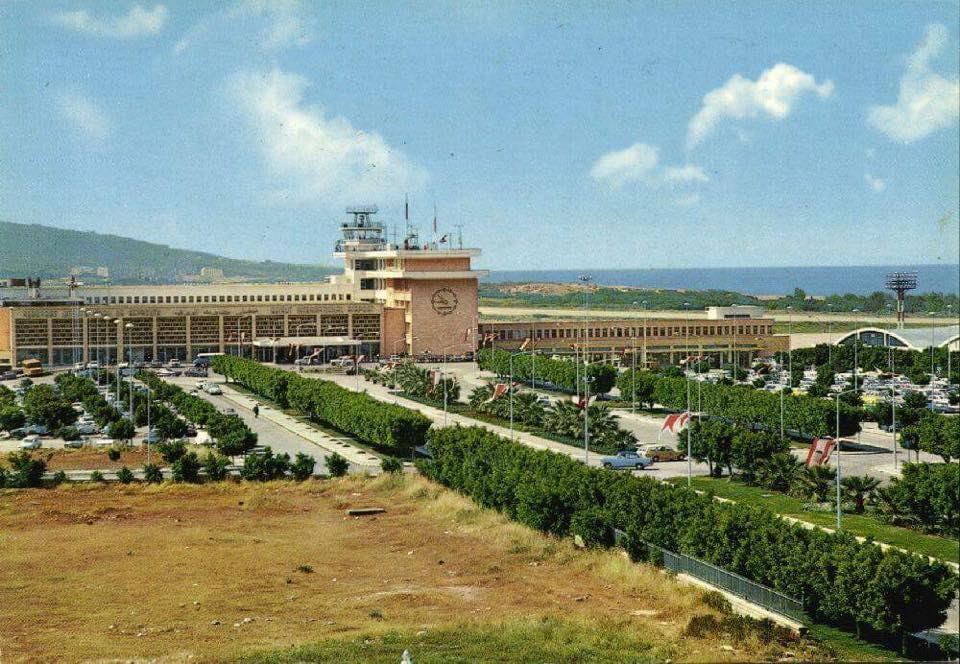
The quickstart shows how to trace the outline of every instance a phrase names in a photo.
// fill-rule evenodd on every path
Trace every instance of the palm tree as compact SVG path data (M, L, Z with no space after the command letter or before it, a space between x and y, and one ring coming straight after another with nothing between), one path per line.
M855 504L854 512L860 514L864 512L865 502L876 490L881 483L878 479L868 476L851 476L842 478L841 484L846 492L853 500Z
M806 467L800 477L801 486L806 490L807 494L811 496L818 502L826 502L831 486L835 479L835 472L827 465Z
M790 453L780 453L774 455L759 467L759 483L769 489L786 493L794 485L803 465Z
M908 502L896 486L897 479L893 478L894 485L889 487L880 487L875 490L874 497L877 512L881 519L893 525L904 526L915 526L920 522L911 509Z
M560 400L555 402L545 411L543 419L543 427L552 433L577 438L581 432L582 428L581 412L578 406L569 401Z

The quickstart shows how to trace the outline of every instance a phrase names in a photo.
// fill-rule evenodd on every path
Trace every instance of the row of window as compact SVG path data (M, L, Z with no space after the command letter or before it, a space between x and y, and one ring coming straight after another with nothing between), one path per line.
M307 294L226 295L202 295L132 296L86 296L84 299L87 304L171 304L233 302L304 302L337 301L351 300L351 293L311 293Z
M772 325L701 325L686 327L678 325L674 326L647 327L646 337L682 337L686 335L695 336L764 335L772 334ZM576 327L543 327L535 329L533 335L536 340L551 339L574 339L583 338L586 331L586 338L641 338L645 335L643 328L633 327L604 327L583 329ZM492 334L499 340L521 340L530 336L530 330L521 328L493 330Z

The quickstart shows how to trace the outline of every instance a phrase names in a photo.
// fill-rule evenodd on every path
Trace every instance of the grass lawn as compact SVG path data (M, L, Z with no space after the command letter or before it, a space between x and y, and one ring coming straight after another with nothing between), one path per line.
M869 514L860 515L845 513L842 520L844 529L852 534L864 537L871 537L876 541L952 562L960 562L957 542L951 539L926 534L913 530L886 524ZM693 477L692 486L696 489L712 492L719 497L766 507L782 515L789 516L832 529L836 526L835 514L830 512L818 512L805 509L803 501L783 494L725 479L702 477ZM686 478L670 480L677 483L686 482Z
M541 535L417 476L389 475L303 482L134 485L68 485L50 489L0 491L0 544L5 564L0 569L0 645L5 661L231 661L247 657L254 661L397 662L408 647L416 662L637 661L775 661L789 651L802 660L828 660L840 652L811 639L772 639L752 624L736 636L722 628L694 635L685 633L694 616L723 615L700 589L680 583L651 566L633 564L617 550L579 550L569 541ZM349 518L347 508L382 505L388 511L375 517Z

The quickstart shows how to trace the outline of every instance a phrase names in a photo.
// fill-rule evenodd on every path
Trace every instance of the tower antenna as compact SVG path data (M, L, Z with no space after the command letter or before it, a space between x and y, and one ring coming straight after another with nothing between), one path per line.
M917 272L897 272L886 275L885 288L895 291L897 300L897 320L898 328L903 328L905 317L904 304L905 296L908 291L916 289L918 285Z

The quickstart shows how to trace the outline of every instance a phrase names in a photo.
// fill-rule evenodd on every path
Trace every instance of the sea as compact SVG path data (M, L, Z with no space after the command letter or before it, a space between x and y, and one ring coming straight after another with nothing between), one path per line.
M492 271L483 281L489 283L516 282L547 282L568 283L577 281L579 275L590 274L594 283L606 286L625 286L647 288L704 290L727 290L756 296L789 294L799 287L809 296L824 296L834 294L848 294L864 295L883 290L886 275L893 272L917 272L918 288L914 293L938 292L948 294L960 292L960 265L931 264L927 265L871 266L759 267L725 268L581 270L505 271Z

